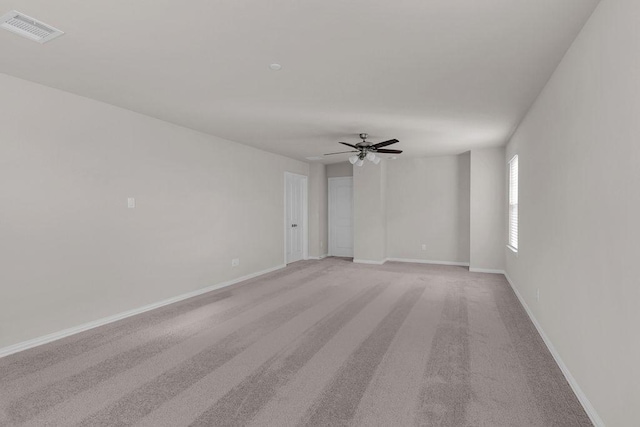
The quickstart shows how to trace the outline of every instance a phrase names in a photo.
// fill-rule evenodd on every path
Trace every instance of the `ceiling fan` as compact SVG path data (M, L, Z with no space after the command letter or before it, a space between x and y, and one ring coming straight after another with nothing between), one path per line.
M352 153L359 153L349 158L350 163L358 166L362 166L365 158L376 164L380 163L381 159L375 153L398 154L402 153L402 150L386 149L382 148L399 142L396 138L375 144L365 141L368 137L368 133L360 133L359 137L363 140L355 145L344 142L338 142L341 144L354 148L354 150L341 152L327 153L325 156L337 154Z

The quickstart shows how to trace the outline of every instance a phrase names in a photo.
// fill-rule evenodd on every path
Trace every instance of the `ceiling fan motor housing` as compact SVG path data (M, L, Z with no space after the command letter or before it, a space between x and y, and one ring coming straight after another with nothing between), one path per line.
M356 146L361 147L367 147L371 145L371 144L366 141L366 138L368 138L368 134L366 133L360 133L359 136L362 140L362 141L356 144Z

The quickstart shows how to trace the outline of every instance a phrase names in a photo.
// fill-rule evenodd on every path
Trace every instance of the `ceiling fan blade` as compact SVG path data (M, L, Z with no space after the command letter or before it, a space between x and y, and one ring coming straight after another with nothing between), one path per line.
M400 142L396 139L393 139L386 141L371 145L374 146L372 147L379 148L397 143Z
M403 152L402 150L383 149L378 149L377 151L376 149L376 153L382 153L395 154L399 154Z
M339 142L339 143L353 148L357 149L359 148L355 145L354 145L347 143L343 142Z
M326 156L328 155L341 154L346 153L350 153L359 152L354 150L352 151L350 151L338 152L323 154Z

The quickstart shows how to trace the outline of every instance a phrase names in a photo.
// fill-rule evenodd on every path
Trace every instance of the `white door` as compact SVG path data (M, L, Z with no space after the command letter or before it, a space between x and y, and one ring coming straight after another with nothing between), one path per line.
M329 254L333 256L353 257L353 177L345 177L343 178L329 178Z
M286 264L301 260L305 258L306 216L306 191L307 177L289 173L285 173L285 199L286 220L285 224L286 252Z

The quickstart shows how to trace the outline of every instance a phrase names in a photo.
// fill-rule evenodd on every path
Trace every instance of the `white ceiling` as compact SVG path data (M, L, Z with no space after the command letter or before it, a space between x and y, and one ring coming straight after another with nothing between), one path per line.
M0 0L0 16L13 8L67 32L63 37L42 45L0 30L0 72L105 102L228 139L299 159L342 150L337 141L358 142L357 133L368 132L373 143L396 137L406 156L458 153L476 147L503 145L528 109L599 0L191 0L187 2L174 0ZM283 65L282 71L271 71L268 64L276 62ZM332 156L329 162L344 161L348 155Z

